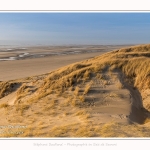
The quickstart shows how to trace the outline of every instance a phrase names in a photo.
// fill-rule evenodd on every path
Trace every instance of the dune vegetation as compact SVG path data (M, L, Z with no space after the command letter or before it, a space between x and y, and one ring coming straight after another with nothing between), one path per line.
M34 76L27 78L4 82L0 82L0 107L1 119L0 124L5 125L23 125L27 127L19 130L21 130L20 134L17 132L10 132L6 128L4 133L0 135L2 137L150 137L150 71L150 45L139 45L126 48L118 49L93 58L72 64L58 69L47 74L44 74L40 76Z

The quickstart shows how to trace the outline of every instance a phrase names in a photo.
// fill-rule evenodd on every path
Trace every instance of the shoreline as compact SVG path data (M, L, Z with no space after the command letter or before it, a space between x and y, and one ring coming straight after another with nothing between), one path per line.
M96 53L91 53L72 55L67 55L55 56L51 56L40 58L36 58L20 60L6 61L1 61L0 64L1 73L0 76L0 81L14 80L31 76L39 75L48 73L54 70L67 65L80 61L94 57L102 54L106 52L98 52Z
M122 47L115 45L113 46L84 46L60 46L38 47L19 48L13 49L6 51L1 49L0 54L0 68L1 72L0 77L0 81L2 81L13 80L32 76L49 73L50 72L61 67L77 62L97 56L111 51L117 49L122 48Z

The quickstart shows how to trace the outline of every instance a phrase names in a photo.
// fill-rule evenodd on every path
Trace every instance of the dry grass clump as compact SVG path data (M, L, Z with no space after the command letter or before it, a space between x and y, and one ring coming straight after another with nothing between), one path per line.
M149 112L150 110L150 103L146 104L145 103L145 107Z
M126 64L122 67L123 72L127 75L128 78L133 80L135 81L134 86L139 88L140 89L145 89L150 88L150 68L149 66L150 62L149 58L138 58L140 59L135 59L131 60Z
M23 85L17 90L17 94L23 93L27 88L28 90L28 86L24 83L25 84L21 84Z
M84 94L83 92L84 95L88 94L89 90L90 92L91 84L87 84L84 90Z
M109 71L114 71L117 67L117 65L113 64L115 65L111 65L109 68Z
M84 64L80 63L76 63L71 65L70 65L59 69L50 73L50 75L46 78L42 88L46 89L50 88L53 89L57 89L61 87L63 87L67 88L72 86L76 83L79 78L83 77L84 74L87 69L85 68L87 68L92 64Z
M56 99L51 99L53 100L49 100L49 102L44 108L45 111L51 111L49 110L56 108L54 107L58 106L58 100Z
M75 90L73 86L71 86L70 89L72 91L74 91Z
M13 93L14 88L17 84L18 83L4 82L0 82L0 98L1 98L11 93L12 91Z
M79 96L79 99L82 101L80 102L85 102L85 98L83 94L82 96Z
M112 92L108 95L111 97L121 97L119 95L113 92Z
M4 104L0 104L0 108L7 108L9 105L6 103L2 103Z
M82 106L85 101L85 99L84 95L79 95L77 96L71 96L67 99L64 101L63 106L67 106L71 105L75 107L79 107Z
M103 82L104 85L108 85L109 83L109 81L105 80Z
M82 116L87 114L88 113L84 110L81 110L75 113L77 114L74 115L78 116Z
M17 98L16 99L18 100L22 98L23 97L27 96L31 91L29 87L25 84L23 84L17 91Z
M75 98L72 96L68 96L68 98L66 98L62 105L64 107L65 105L65 107L70 105L72 100Z
M150 118L146 118L144 122L144 124L149 123L150 123Z
M96 78L104 80L105 79L103 74L101 74L97 73Z
M76 126L79 124L68 124L70 125L66 124L68 125L63 125L55 126L49 130L49 131L47 136L50 137L70 137L71 134L75 132Z
M16 105L15 106L16 111L21 113L22 116L24 112L24 111L29 109L30 107L30 105L26 104L27 105L23 104L20 104L22 105L18 104Z
M28 126L26 129L25 127L24 133L19 136L20 138L20 136L23 137L35 137L34 133L35 135L34 129L35 131L35 127L32 125Z
M82 101L81 103L80 99L76 98L77 99L73 99L71 102L72 106L77 107L81 106Z
M77 80L78 85L82 80L80 76Z
M118 51L120 52L126 52L124 53L129 52L150 52L150 44L146 44L148 45L143 45L133 46L129 48L123 48Z
M83 78L85 79L83 80L87 80L90 79L91 73L89 70L85 70L87 71L85 72Z
M104 71L106 67L105 64L96 63L93 68L93 72L95 73L102 72Z
M123 89L124 87L124 86L119 80L118 83L116 85L118 89Z
M75 88L74 94L77 96L79 95L79 90L80 90L78 86Z
M94 129L92 128L87 127L89 126L81 126L76 132L76 134L75 132L76 137L95 137L95 135L92 130Z

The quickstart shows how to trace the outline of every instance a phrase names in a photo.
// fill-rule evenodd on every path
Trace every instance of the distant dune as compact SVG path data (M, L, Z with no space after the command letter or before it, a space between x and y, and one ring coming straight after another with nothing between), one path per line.
M0 126L3 125L0 129L0 137L150 137L150 64L150 45L138 45L114 50L95 57L65 66L46 74L39 75L8 81L0 81L0 111L1 115ZM17 127L10 130L7 125L15 126L20 125L21 128Z

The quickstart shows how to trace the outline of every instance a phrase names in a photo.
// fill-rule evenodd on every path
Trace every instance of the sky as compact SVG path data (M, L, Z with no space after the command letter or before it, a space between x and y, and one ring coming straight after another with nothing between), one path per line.
M110 45L117 44L145 44L150 43L150 13L111 13L97 12L99 13L91 12L76 12L72 13L68 12L62 12L58 13L50 12L27 12L23 13L19 12L13 13L12 12L8 13L0 12L0 45L79 45L103 45L112 44Z

